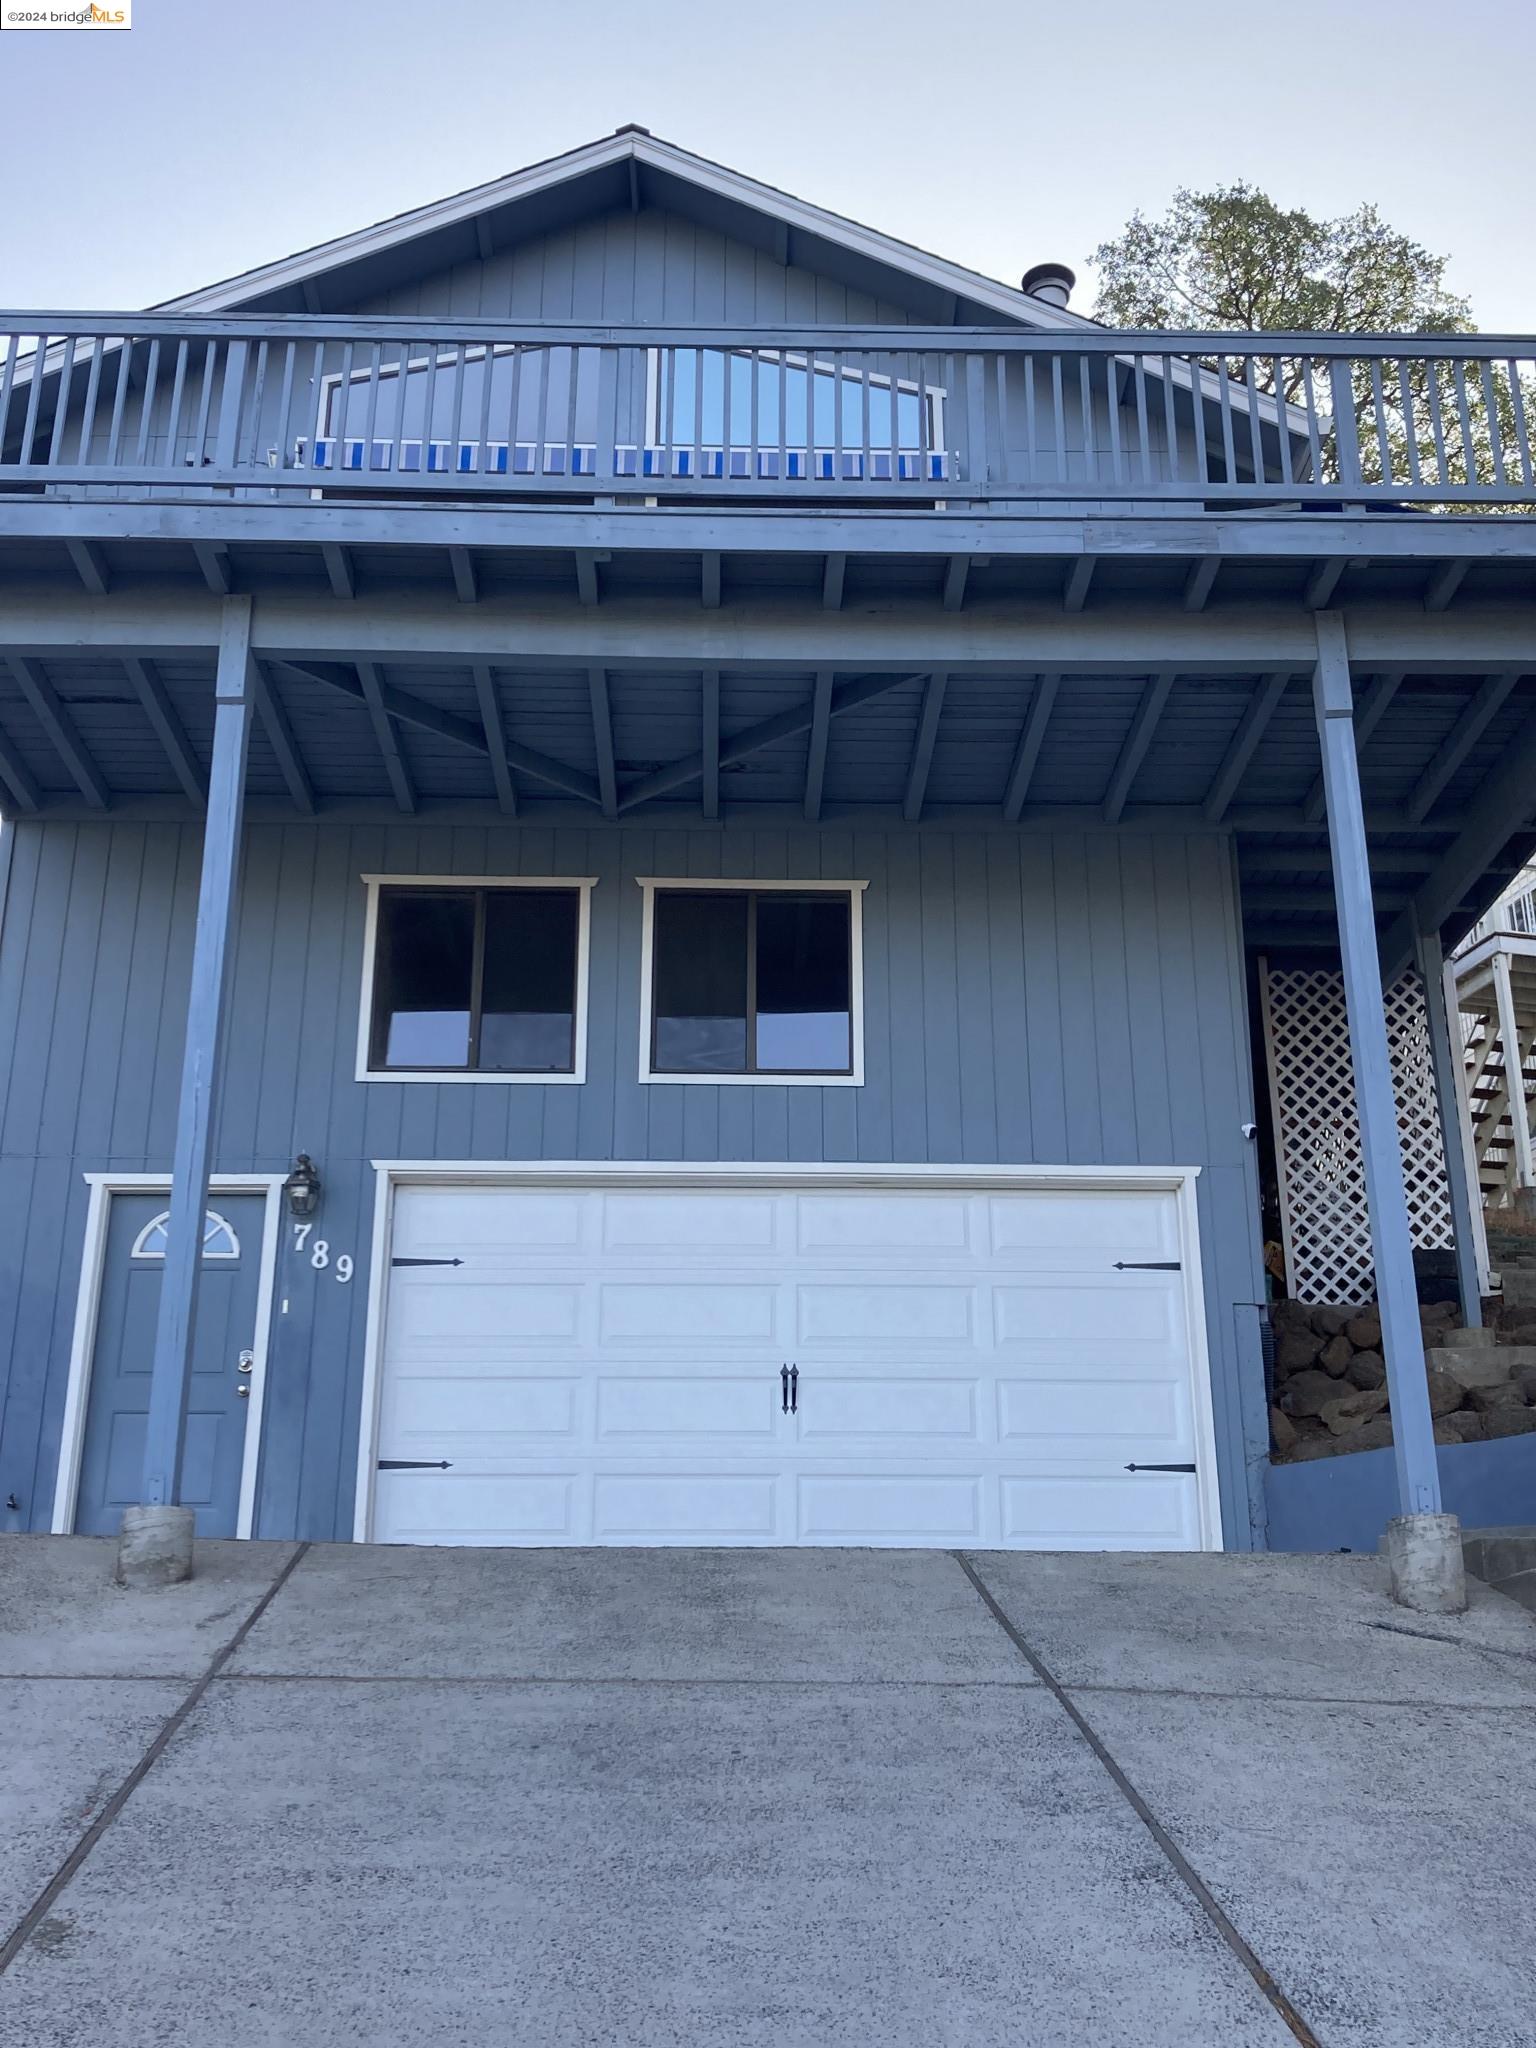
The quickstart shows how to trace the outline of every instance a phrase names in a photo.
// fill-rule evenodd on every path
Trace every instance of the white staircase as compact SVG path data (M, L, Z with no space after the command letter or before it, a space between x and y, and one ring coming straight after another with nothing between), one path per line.
M1530 1205L1536 1187L1536 1148L1532 1134L1532 1110L1536 1103L1536 873L1528 869L1474 930L1450 966L1463 1036L1467 1107L1477 1174L1486 1211Z

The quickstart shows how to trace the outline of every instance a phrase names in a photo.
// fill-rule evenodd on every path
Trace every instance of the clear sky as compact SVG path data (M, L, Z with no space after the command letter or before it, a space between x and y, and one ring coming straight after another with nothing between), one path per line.
M0 34L0 305L39 308L138 308L495 176L637 120L665 138L1013 283L1035 260L1064 259L1084 272L1087 253L1137 210L1160 211L1175 186L1248 178L1283 201L1335 213L1372 199L1391 223L1452 258L1449 277L1485 330L1536 331L1536 125L1530 116L1536 0L1301 0L1243 11L1180 0L771 0L549 0L136 0L130 33Z

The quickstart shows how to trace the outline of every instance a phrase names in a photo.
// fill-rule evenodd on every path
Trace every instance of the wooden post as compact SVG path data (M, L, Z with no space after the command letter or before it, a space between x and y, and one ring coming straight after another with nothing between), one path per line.
M1386 1024L1353 721L1353 700L1343 619L1336 611L1316 614L1317 662L1314 674L1314 701L1320 741L1348 1022L1392 1421L1401 1515L1440 1515L1440 1483L1428 1393Z
M223 600L216 684L214 740L174 1153L167 1241L150 1386L143 1473L143 1505L157 1508L178 1504L193 1335L209 1177L222 1016L228 977L230 930L237 900L240 842L252 696L251 601L247 596Z

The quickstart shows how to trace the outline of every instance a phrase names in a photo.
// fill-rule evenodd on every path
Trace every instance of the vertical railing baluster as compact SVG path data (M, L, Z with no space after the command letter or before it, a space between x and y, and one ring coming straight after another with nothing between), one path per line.
M18 356L21 352L22 337L19 332L12 332L3 337L6 344L6 354L3 367L0 371L0 462L4 457L13 389Z
M1423 479L1417 435L1417 425L1409 367L1405 359L1399 358L1396 364L1398 376L1399 398L1405 433L1405 449L1410 483L1414 486L1421 486Z
M1495 370L1491 360L1483 359L1481 366L1481 376L1488 421L1489 446L1495 487L1503 489L1508 482L1503 455L1503 439L1499 421L1499 411Z
M1024 389L1026 478L1032 482L1038 478L1040 456L1037 411L1036 376L1038 358L1032 351L1021 355L1019 359L1023 367Z
M119 459L127 396L130 381L133 338L126 334L120 337L116 355L113 398L105 459L107 468L116 466ZM3 407L0 407L0 441L3 441Z
M1055 422L1056 472L1058 483L1065 483L1068 478L1069 468L1064 399L1064 380L1063 359L1060 353L1054 351L1051 356L1051 378L1052 408Z
M781 348L778 353L778 472L781 481L787 480L789 471L788 418L788 348Z
M1369 373L1381 483L1386 486L1394 481L1394 471L1387 428L1386 410L1380 358L1373 353L1369 362Z
M33 355L27 407L25 412L19 458L20 466L31 466L47 356L49 337L40 332L36 338L36 347Z
M512 347L512 360L509 393L510 423L509 436L509 474L516 474L521 415L521 385L526 351L522 342L515 342Z
M144 387L140 402L139 428L135 452L135 464L141 468L147 464L153 416L153 410L159 382L160 340L157 336L150 338Z
M832 354L832 396L833 480L839 483L842 479L844 460L843 395L846 360L844 353L835 349ZM861 356L859 404L860 422L860 461L867 476L870 448L870 423L869 416L871 357Z
M1093 423L1092 400L1091 358L1085 352L1079 356L1078 399L1086 480L1096 482L1098 478L1098 456ZM1032 359L1027 356L1020 358L1032 376Z
M596 417L594 429L594 474L604 484L611 483L615 475L615 447L618 429L619 350L615 347L604 345L597 349L597 374Z
M1229 485L1237 482L1236 470L1234 426L1228 358L1223 354L1218 360L1218 390L1224 464L1224 482Z
M247 453L242 463L237 452L237 466L254 468L260 465L260 444L271 344L265 335L258 341L255 371L252 382Z
M336 387L337 399L332 426L338 452L335 467L345 469L347 456L346 443L351 422L355 352L355 341L349 337L344 344L339 380Z
M363 467L366 472L372 469L380 386L382 343L375 341L369 351L368 381L365 410Z
M448 469L450 474L458 474L460 440L462 436L462 411L467 345L461 341L454 351L454 371L452 387ZM371 413L367 432L369 448L365 460L371 461Z
M1313 369L1313 360L1309 354L1301 357L1301 369L1306 417L1311 478L1314 483L1322 483L1322 440Z
M1012 480L1012 466L1010 412L1008 381L1009 362L1005 354L1000 351L993 357L998 423L999 466L999 480L1006 484ZM895 461L893 456L893 475L896 469Z
M1244 387L1247 395L1250 453L1254 485L1261 485L1267 481L1267 464L1264 450L1259 388L1257 378L1257 357L1249 352L1244 358Z
M1452 379L1461 438L1462 456L1466 484L1470 487L1477 482L1474 444L1466 385L1466 364L1464 359L1451 358Z
M170 405L165 438L165 466L177 466L177 442L180 428L190 341L184 337L177 343Z
M1447 487L1451 481L1449 459L1445 434L1440 378L1441 360L1430 355L1426 360L1426 371L1431 429L1436 451L1437 472L1434 482L1441 487Z
M204 467L207 459L207 430L211 412L217 342L210 337L205 346L204 360L192 452L192 462L195 467Z
M578 400L583 357L583 351L573 343L568 350L568 385L565 428L566 458L566 474L571 477L576 476L577 462Z
M1140 481L1149 484L1152 480L1149 415L1146 386L1145 357L1138 351L1133 363L1140 473Z
M218 420L215 432L213 459L215 466L224 473L232 473L237 466L240 421L245 399L245 384L249 347L247 338L240 336L228 340L224 346L223 373ZM207 459L206 419L200 441L203 460ZM212 377L210 365L209 387L211 396ZM210 352L216 345L210 342Z
M754 345L749 353L749 478L755 482L758 474L760 441L761 365L761 351Z
M283 346L283 362L275 427L274 449L277 469L281 472L290 467L297 453L291 433L291 414L299 344L295 339L290 338Z
M63 337L63 355L49 444L47 461L50 468L58 464L63 443L73 371L77 337L71 334Z
M701 475L704 415L704 391L706 352L701 348L695 351L695 368L692 440L693 453L692 466L692 478L697 481Z
M1167 355L1161 355L1153 359L1159 364L1163 395L1165 443L1165 469L1167 482L1179 480L1180 453L1173 371L1173 359Z
M1276 414L1276 428L1279 480L1287 485L1294 481L1289 418L1290 406L1286 395L1283 359L1277 354L1272 360L1271 366Z
M1509 379L1512 415L1525 486L1529 489L1536 485L1536 466L1533 462L1532 450L1525 410L1521 367L1516 359L1509 359L1506 364ZM0 406L0 435L3 435L3 406Z
M1191 378L1192 420L1195 446L1195 468L1197 481L1209 483L1209 457L1204 406L1204 369L1197 357L1192 356L1186 359L1189 365Z
M546 474L549 461L548 411L550 394L551 348L546 345L537 349L538 361L536 375L534 432L534 475Z
M1352 360L1346 356L1331 356L1328 363L1336 456L1340 482L1346 489L1357 492L1364 488L1354 397Z
M1104 359L1108 433L1110 446L1112 481L1119 486L1126 481L1123 461L1120 416L1118 362L1114 355L1106 355Z
M900 472L899 391L898 373L899 359L893 356L890 360L890 470L892 483L898 481ZM868 465L866 461L865 480L868 481Z
M483 361L482 392L477 429L478 466L486 473L493 473L490 452L490 423L496 349L489 340L485 346ZM608 450L605 475L611 476L613 472L613 451L611 445Z

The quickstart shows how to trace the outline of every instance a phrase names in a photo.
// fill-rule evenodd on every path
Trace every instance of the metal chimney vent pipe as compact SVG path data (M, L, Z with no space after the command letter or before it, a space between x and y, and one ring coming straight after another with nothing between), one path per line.
M1075 272L1063 263L1045 262L1032 266L1022 278L1022 289L1025 294L1048 304L1062 308L1067 307L1076 279Z

